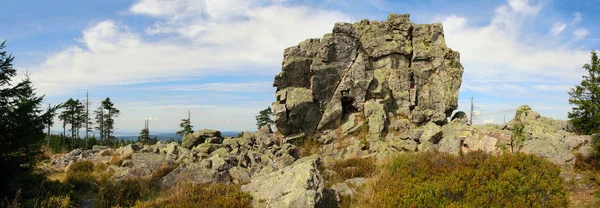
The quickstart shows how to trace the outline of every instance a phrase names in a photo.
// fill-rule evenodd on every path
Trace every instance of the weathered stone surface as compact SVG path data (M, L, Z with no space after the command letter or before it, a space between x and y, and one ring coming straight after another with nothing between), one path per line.
M323 191L325 187L324 180L317 169L317 165L319 161L319 157L315 155L308 157L302 158L291 165L279 171L272 172L266 175L254 176L249 184L242 186L242 191L246 192L253 196L253 207L295 207L299 208L308 207L315 207L320 203L323 196Z
M203 167L198 163L190 163L188 164L183 164L159 180L159 185L162 187L170 187L174 186L177 182L189 182L198 184L211 183L215 183L219 182L224 183L231 183L231 177L228 171L220 172L216 170Z
M199 144L204 143L207 138L218 138L222 137L220 131L207 129L203 129L205 130L200 130L196 132L190 134L186 134L182 140L182 146L186 148L191 149L195 146Z
M585 135L577 135L569 131L573 128L569 126L569 122L551 119L552 118L542 117L539 113L534 111L526 106L520 106L515 115L515 119L511 120L504 128L509 130L513 130L514 126L519 123L524 124L523 134L527 137L522 146L521 151L526 153L535 154L541 157L546 158L552 162L559 164L568 164L572 162L575 154L580 153L584 155L588 155L592 142L592 137Z
M286 136L302 133L306 136L311 136L315 133L339 128L341 125L343 134L351 133L359 123L353 123L351 115L356 113L364 117L368 123L370 140L375 140L390 129L387 127L397 119L406 119L411 123L419 125L431 122L443 125L457 106L459 88L463 71L458 53L446 47L442 26L438 23L417 25L409 21L409 15L390 14L387 20L381 22L364 20L357 23L336 23L332 33L324 35L322 39L309 39L285 50L281 73L276 76L273 85L277 87L276 100L273 104L275 125L278 132Z
M132 154L141 149L141 148L139 145L135 144L129 144L129 145L122 147L119 148L115 151L123 157L126 158L131 156Z

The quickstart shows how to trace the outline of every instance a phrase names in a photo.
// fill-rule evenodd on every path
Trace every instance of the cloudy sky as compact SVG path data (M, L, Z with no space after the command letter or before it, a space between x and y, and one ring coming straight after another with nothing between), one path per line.
M192 111L192 121L195 128L210 128L225 131L254 130L255 126L254 116L274 100L273 76L281 70L282 53L284 48L295 45L305 39L319 37L331 31L334 22L354 22L363 19L385 20L389 13L410 13L412 21L418 23L443 22L447 45L461 53L461 61L465 69L460 95L459 110L468 111L472 96L479 112L477 123L500 123L511 118L519 105L527 104L544 115L565 120L571 107L568 103L568 89L579 83L584 72L582 65L589 61L589 51L600 46L600 28L595 20L600 19L597 1L587 0L564 1L554 0L445 1L435 0L395 1L387 0L104 0L9 1L3 0L0 16L0 39L8 39L8 50L16 57L15 64L21 73L28 69L39 94L46 94L46 103L59 103L71 98L84 99L86 90L90 92L93 108L108 96L122 112L116 121L118 135L136 134L143 127L145 118L151 118L151 129L156 132L174 132L178 127L179 120L186 117L188 109Z

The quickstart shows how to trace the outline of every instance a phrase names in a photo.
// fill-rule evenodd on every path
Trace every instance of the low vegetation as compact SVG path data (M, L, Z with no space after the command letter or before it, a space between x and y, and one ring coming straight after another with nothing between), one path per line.
M171 189L162 191L158 197L145 201L139 201L134 205L139 208L148 207L195 207L218 208L238 208L251 207L252 197L248 194L242 192L239 185L230 185L217 183L215 184L205 184L201 185L188 183L178 184Z
M326 186L329 187L338 183L344 182L345 180L358 177L370 177L375 174L377 170L375 160L370 158L348 158L350 159L335 161L327 167L321 166L319 167L321 171L329 169L335 172L337 174L329 175L325 175L327 181Z
M424 207L563 207L567 206L566 190L559 175L560 168L536 156L519 153L508 153L500 155L492 155L481 152L474 152L456 156L443 153L429 152L431 153L407 154L402 154L383 164L380 168L380 172L362 195L360 200L364 207Z

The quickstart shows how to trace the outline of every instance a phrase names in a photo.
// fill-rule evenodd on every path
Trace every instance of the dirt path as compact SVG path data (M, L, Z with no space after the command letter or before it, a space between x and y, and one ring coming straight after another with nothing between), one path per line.
M582 207L599 207L600 205L598 202L598 196L596 196L596 190L600 182L598 179L600 179L600 174L595 172L589 171L584 171L562 170L561 175L565 181L568 191L567 197L569 202L569 207L573 207L577 208Z

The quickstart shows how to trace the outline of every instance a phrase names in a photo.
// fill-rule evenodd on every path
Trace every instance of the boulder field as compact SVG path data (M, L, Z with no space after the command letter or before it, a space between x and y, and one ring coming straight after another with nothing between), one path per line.
M51 163L55 169L68 169L75 161L86 160L110 164L105 171L113 173L112 180L122 180L129 177L151 177L164 166L175 167L157 181L161 187L171 187L179 182L242 184L241 189L253 196L253 207L323 207L324 199L353 193L352 187L365 183L366 178L353 178L326 188L320 165L349 158L369 158L380 159L404 152L438 151L454 154L472 151L483 151L495 154L518 151L537 155L559 165L572 166L576 153L585 156L592 154L592 137L573 133L574 128L569 122L546 118L526 106L519 107L514 118L506 124L473 126L467 125L465 112L452 113L456 110L463 69L460 63L459 53L446 47L442 24L415 24L409 21L409 15L390 14L386 22L364 20L356 23L336 23L331 33L320 39L309 39L285 50L281 73L275 77L276 100L273 104L275 133L268 125L254 132L245 132L237 138L222 137L219 131L205 129L185 136L181 144L160 142L152 145L134 144L116 149L96 145L90 150L78 149L66 154L54 156ZM333 170L326 169L327 174L335 174ZM122 159L114 163L115 157Z

